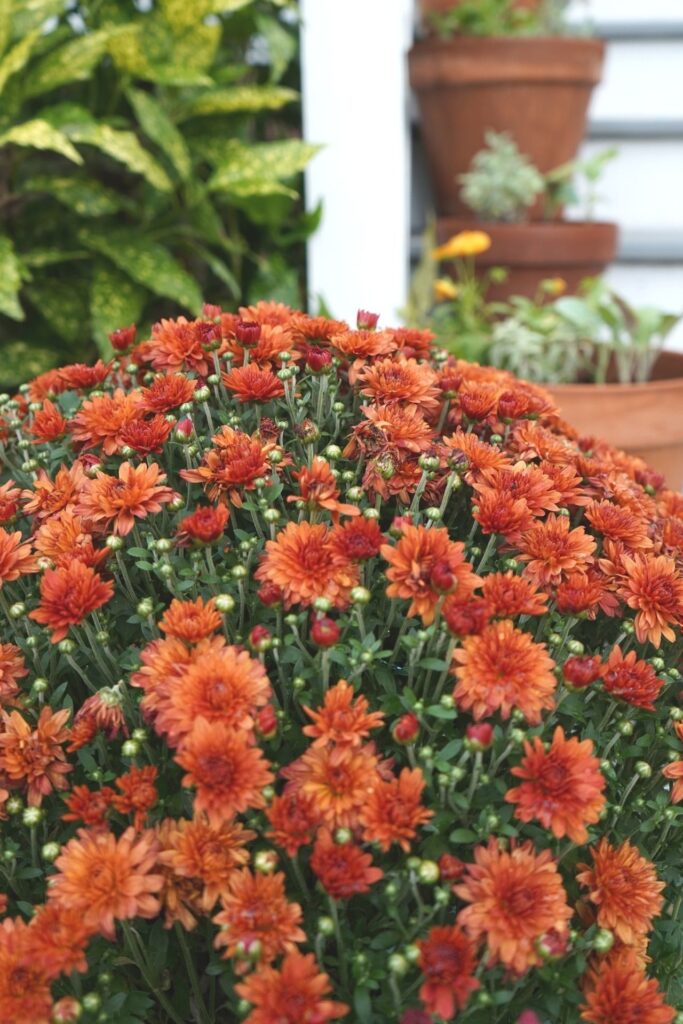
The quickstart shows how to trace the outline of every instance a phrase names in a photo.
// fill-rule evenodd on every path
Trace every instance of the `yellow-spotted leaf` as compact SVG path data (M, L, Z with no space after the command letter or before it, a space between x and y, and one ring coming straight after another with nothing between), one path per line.
M100 353L105 356L111 355L111 346L107 336L116 329L139 321L147 293L145 288L135 283L128 275L112 264L103 260L98 260L94 267L90 296L90 310L92 331Z
M258 144L247 146L233 140L225 145L222 160L218 163L218 168L210 180L210 188L223 191L233 191L246 188L248 183L278 182L292 177L302 171L320 147L297 140Z
M184 121L192 117L257 112L264 110L277 110L299 98L299 94L294 90L288 88L275 86L241 85L236 87L211 90L197 96L184 107L181 117Z
M74 143L94 146L115 160L125 165L130 171L140 174L152 185L160 191L171 191L173 187L172 183L166 172L148 151L142 146L133 132L115 129L107 125L93 122L65 126L65 132Z
M21 285L21 267L12 242L8 236L0 235L0 313L13 319L19 321L24 319L24 313L19 300L19 293Z
M76 164L83 164L83 159L65 134L43 119L37 118L15 126L0 135L0 148L9 144L43 150L51 150L60 154Z
M27 193L43 193L50 196L82 217L100 217L115 213L125 205L125 200L114 191L108 188L98 181L75 176L71 177L58 177L47 175L36 175L23 182L21 191Z
M148 138L157 144L170 160L182 180L187 180L191 173L191 158L183 137L161 105L148 93L140 90L130 89L127 94L141 128Z
M41 34L39 30L34 30L26 35L9 50L0 62L0 94L10 77L23 69L30 57L34 46Z
M25 87L27 97L36 96L71 82L86 80L95 66L104 54L112 37L118 31L115 26L86 34L69 41L47 53L35 66L26 80Z

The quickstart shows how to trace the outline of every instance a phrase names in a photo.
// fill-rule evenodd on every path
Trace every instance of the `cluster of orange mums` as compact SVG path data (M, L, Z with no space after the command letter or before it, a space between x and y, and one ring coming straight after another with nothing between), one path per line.
M27 1024L114 1020L127 990L147 989L156 1021L208 1023L236 1013L250 1024L318 1024L341 1019L425 1024L456 1019L529 1024L666 1024L683 1019L665 993L680 991L681 967L661 977L652 949L678 948L681 871L671 856L683 793L683 709L677 689L683 619L683 499L641 461L574 432L538 387L432 350L429 332L379 328L374 314L360 312L356 327L261 302L232 314L208 305L199 320L162 320L142 342L132 326L112 334L113 360L49 371L0 404L0 613L6 621L0 651L0 1022ZM145 939L156 920L170 931L168 974L186 978L178 988L156 979Z

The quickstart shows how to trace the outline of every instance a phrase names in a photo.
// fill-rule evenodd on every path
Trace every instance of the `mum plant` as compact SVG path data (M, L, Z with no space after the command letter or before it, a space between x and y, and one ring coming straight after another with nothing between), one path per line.
M0 798L4 818L1 843L0 1020L23 1024L55 1022L321 1024L326 1021L498 1024L669 1024L683 1020L680 838L683 758L680 664L683 609L683 500L642 462L574 433L539 387L433 350L428 331L378 328L376 316L362 311L354 328L269 301L229 313L208 305L197 320L163 320L139 342L132 326L112 334L116 360L52 370L2 402L4 481L1 492L0 609L5 619L1 665Z

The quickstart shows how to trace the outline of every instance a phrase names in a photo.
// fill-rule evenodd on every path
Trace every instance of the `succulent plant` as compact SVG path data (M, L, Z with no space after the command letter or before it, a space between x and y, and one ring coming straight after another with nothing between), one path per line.
M478 152L473 159L470 170L458 178L462 184L461 196L465 204L483 220L514 222L521 221L545 188L544 177L525 155L521 153L515 141L509 134L489 131L485 135L486 147Z

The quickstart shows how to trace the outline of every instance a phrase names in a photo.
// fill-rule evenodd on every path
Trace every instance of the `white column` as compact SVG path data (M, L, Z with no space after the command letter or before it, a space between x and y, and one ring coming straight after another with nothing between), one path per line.
M406 55L413 37L414 0L302 0L302 59L304 135L307 141L321 143L325 148L313 158L306 173L307 204L310 210L323 200L323 222L308 244L309 307L315 311L320 296L333 316L354 322L358 307L381 313L380 325L397 323L397 311L405 300L409 268L410 223L409 202L411 159L409 120L409 92Z

